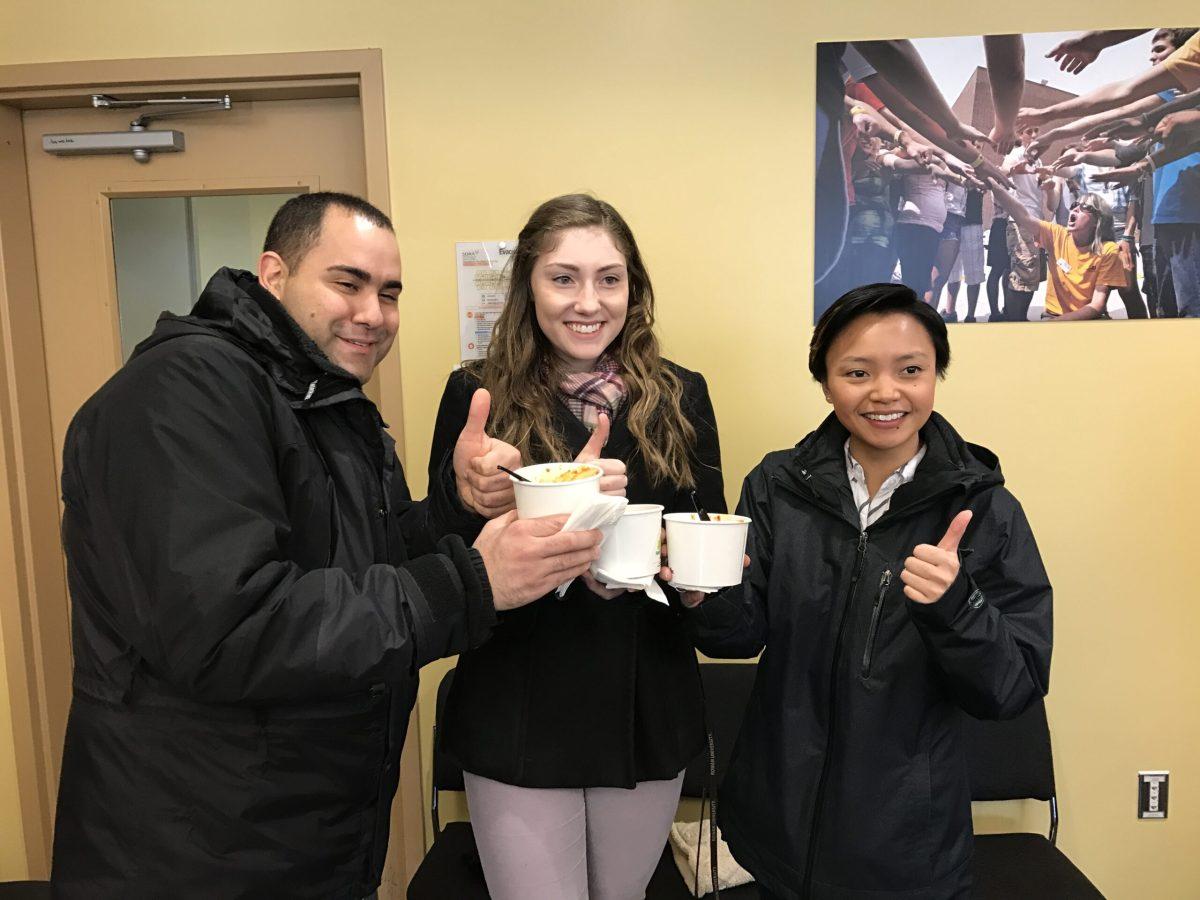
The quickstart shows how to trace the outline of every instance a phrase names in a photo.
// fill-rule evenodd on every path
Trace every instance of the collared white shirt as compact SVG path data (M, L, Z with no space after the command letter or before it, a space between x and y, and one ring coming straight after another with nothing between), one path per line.
M926 454L926 448L923 444L912 458L886 478L873 497L868 493L867 480L863 469L851 454L849 437L843 446L847 473L855 503L860 519L860 529L864 530L882 516L889 508L893 494L902 485L912 481L918 466Z

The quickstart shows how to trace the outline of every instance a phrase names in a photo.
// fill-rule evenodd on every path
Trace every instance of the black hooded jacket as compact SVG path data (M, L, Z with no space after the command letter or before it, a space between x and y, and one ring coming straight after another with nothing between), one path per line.
M63 464L64 537L73 607L74 689L63 758L53 865L54 894L61 897L280 897L363 898L380 882L400 753L422 664L479 644L496 620L482 558L454 534L478 526L458 505L450 484L434 483L429 500L413 503L380 414L353 378L327 360L251 273L222 269L213 277L189 317L165 316L127 364L80 409L67 432Z
M721 791L720 824L735 857L768 889L779 896L861 900L957 897L969 883L972 831L969 788L961 734L962 715L1000 719L1016 716L1048 689L1051 642L1051 589L1024 512L1004 486L995 455L965 441L935 412L921 433L927 452L911 482L898 488L885 515L861 531L846 472L843 445L848 433L833 415L792 450L772 453L746 478L738 512L753 518L747 550L752 560L742 584L706 598L688 616L697 646L710 657L762 657L734 756ZM961 575L938 602L926 606L907 600L899 574L916 544L938 542L954 516L965 508L975 513L960 545Z

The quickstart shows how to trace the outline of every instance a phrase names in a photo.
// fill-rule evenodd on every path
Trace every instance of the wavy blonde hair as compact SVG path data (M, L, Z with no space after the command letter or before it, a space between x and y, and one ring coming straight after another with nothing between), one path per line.
M586 194L571 194L550 199L535 210L521 232L510 262L511 279L505 306L494 327L486 359L465 364L491 393L490 434L517 447L528 462L569 459L569 451L563 438L553 427L553 412L566 368L536 321L532 276L538 257L555 246L561 233L572 228L602 228L625 258L629 289L627 316L623 328L605 350L617 363L628 393L628 424L653 484L670 483L686 487L696 485L690 455L697 434L682 410L682 380L664 363L654 331L654 296L650 279L629 226L611 205Z

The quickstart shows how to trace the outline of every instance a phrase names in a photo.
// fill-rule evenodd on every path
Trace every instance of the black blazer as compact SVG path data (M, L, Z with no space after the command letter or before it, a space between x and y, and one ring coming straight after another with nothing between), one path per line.
M562 600L551 594L521 609L503 613L490 641L460 658L439 736L443 749L467 771L512 785L535 787L632 787L636 782L674 778L703 747L705 740L701 687L694 648L682 624L682 608L674 591L666 586L670 607L649 599L643 592L627 593L609 601L594 594L578 579ZM718 434L706 383L701 375L668 363L684 383L683 408L698 433L692 461L700 501L711 511L725 511ZM653 486L627 423L626 408L615 417L604 457L621 459L627 464L629 501L662 504L666 512L691 510L688 490L672 485ZM477 379L462 369L450 375L438 413L430 458L430 480L446 478L453 447L465 422ZM554 410L555 423L573 455L579 452L590 436L588 429L561 403Z

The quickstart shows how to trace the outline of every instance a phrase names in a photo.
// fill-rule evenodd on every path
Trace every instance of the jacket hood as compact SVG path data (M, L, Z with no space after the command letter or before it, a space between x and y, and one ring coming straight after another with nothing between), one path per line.
M222 267L212 276L189 314L181 317L165 312L159 318L153 333L134 348L134 357L177 337L200 334L218 337L237 345L256 359L291 400L312 404L346 399L348 394L363 396L358 380L328 359L271 293L260 285L252 272Z

